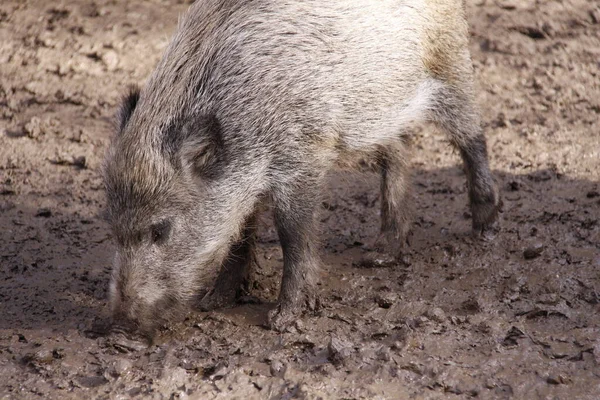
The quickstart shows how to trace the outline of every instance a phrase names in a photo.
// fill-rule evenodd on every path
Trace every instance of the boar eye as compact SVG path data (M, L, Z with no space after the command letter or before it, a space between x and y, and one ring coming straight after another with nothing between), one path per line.
M168 237L171 227L171 222L165 220L151 226L151 230L152 242L159 244L164 243Z

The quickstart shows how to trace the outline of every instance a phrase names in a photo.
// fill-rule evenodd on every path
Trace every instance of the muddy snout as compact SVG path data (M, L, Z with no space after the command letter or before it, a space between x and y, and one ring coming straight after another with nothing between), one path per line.
M110 332L111 336L122 338L123 340L151 344L154 340L154 338L163 319L148 306L135 301L128 296L112 299L112 315L110 321Z
M155 327L142 325L137 321L130 318L125 313L115 313L111 319L108 331L108 338L111 345L119 350L127 352L140 350L150 346L154 341L157 330Z

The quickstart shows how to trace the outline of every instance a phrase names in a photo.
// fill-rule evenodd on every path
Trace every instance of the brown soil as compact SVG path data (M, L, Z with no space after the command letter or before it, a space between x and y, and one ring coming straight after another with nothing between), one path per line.
M414 139L414 174L417 211L410 250L404 265L364 269L355 265L377 233L379 223L377 177L334 174L322 214L323 266L319 288L323 309L298 320L288 333L278 334L261 327L270 303L250 304L223 311L196 314L162 332L158 344L140 351L117 346L93 333L93 321L106 316L106 291L113 249L107 227L100 217L104 199L98 170L112 130L112 116L125 85L144 81L157 61L187 4L183 1L65 0L61 2L2 0L0 12L0 398L249 398L272 399L315 398L378 399L431 398L600 399L600 52L600 6L596 0L469 0L467 9L473 34L471 43L491 161L504 199L503 230L491 243L471 239L464 177L459 158L443 136L426 127ZM260 233L256 296L267 302L275 299L282 261L274 230L266 218Z

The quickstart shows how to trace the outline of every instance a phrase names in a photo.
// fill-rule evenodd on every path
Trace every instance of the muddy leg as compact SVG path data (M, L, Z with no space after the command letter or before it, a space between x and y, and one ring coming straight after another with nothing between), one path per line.
M201 310L206 311L232 305L241 292L247 291L249 274L253 265L256 261L255 256L255 248L256 216L252 216L247 220L241 240L232 246L228 258L224 263L215 285L214 289L205 295L200 302L199 306Z
M278 331L282 331L299 316L304 308L315 308L314 283L314 274L319 265L319 260L316 251L316 212L319 196L319 182L306 182L302 185L298 185L295 189L287 191L285 198L275 198L275 220L283 252L284 259L283 274L279 298L277 305L269 314L269 327Z
M492 236L499 230L498 221L498 214L501 210L502 204L489 167L486 141L481 127L478 113L474 106L472 96L454 88L449 87L442 90L437 100L439 105L434 109L434 117L439 126L447 132L453 145L459 150L463 161L467 178L470 206L472 214L472 227L474 235L487 237Z

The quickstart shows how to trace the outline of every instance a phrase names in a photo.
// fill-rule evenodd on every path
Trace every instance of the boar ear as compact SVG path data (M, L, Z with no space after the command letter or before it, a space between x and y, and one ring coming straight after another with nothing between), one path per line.
M122 132L130 118L137 105L140 95L140 91L139 87L135 85L132 85L128 87L126 95L123 97L117 116L117 123L118 133Z
M189 169L196 175L210 176L218 172L218 163L224 159L223 142L220 124L216 116L211 114L196 116L191 119L184 125L182 133L184 139L180 149L180 153L182 164Z

